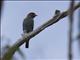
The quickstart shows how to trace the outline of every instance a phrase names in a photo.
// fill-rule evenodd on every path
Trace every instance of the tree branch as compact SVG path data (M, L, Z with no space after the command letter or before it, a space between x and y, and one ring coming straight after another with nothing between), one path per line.
M63 12L58 15L55 15L53 18L46 22L42 25L30 33L28 34L24 34L24 36L23 36L19 39L17 41L4 55L2 59L3 60L10 60L18 48L23 44L29 39L30 39L41 32L42 31L46 28L52 25L53 24L54 24L60 20L61 19L69 15L68 13L69 9L67 11ZM80 7L80 3L79 3L74 7L74 11Z
M75 2L76 1L72 0L70 1L70 5L69 9L70 7L69 14L69 38L68 51L68 59L71 60L73 59L72 48L72 39L73 27L73 21L74 23L73 15L74 11L73 13L73 9Z

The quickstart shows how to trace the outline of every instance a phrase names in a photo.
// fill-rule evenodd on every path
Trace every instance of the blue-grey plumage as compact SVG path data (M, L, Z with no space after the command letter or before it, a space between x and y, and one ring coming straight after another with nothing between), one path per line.
M23 32L26 33L32 32L34 27L34 17L37 16L34 12L30 12L24 20L23 23ZM25 47L28 48L29 46L29 40L27 40L26 43Z

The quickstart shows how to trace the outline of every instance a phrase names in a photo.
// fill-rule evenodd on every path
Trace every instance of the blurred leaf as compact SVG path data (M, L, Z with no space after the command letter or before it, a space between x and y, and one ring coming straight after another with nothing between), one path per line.
M20 56L24 59L25 57L23 53L20 48L19 48L17 52L18 52Z
M6 44L4 43L1 45L1 49L0 50L1 50L0 55L1 58L11 46L10 45L10 41L11 43L10 39L4 36L1 36L1 44L2 42L6 42ZM20 48L15 52L18 52L18 56L19 54L22 58L23 60L25 57L23 53ZM13 60L17 60L18 58L14 55L12 59Z

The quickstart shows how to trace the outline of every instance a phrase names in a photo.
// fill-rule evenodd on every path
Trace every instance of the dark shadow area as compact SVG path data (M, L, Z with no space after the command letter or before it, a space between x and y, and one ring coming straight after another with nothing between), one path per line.
M2 6L3 2L4 1L0 0L0 22L1 20L1 11L2 13L1 9L2 11Z

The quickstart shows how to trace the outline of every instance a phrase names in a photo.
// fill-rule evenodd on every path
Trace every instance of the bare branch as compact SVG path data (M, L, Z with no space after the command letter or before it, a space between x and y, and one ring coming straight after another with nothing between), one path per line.
M72 39L73 27L73 15L74 11L73 13L74 2L75 4L74 0L71 0L70 6L69 9L70 9L69 12L69 41L68 54L69 54L68 57L69 60L72 60L73 56L72 51Z
M60 20L61 19L69 15L68 12L70 10L68 10L64 12L59 14L60 15L55 15L53 18L46 22L42 25L30 33L28 34L26 34L19 39L17 41L5 54L2 59L3 60L10 60L17 49L29 39L30 39L41 32L41 31L50 26L53 24L54 24ZM74 7L73 11L74 9L74 11L80 7L80 3L79 3Z

